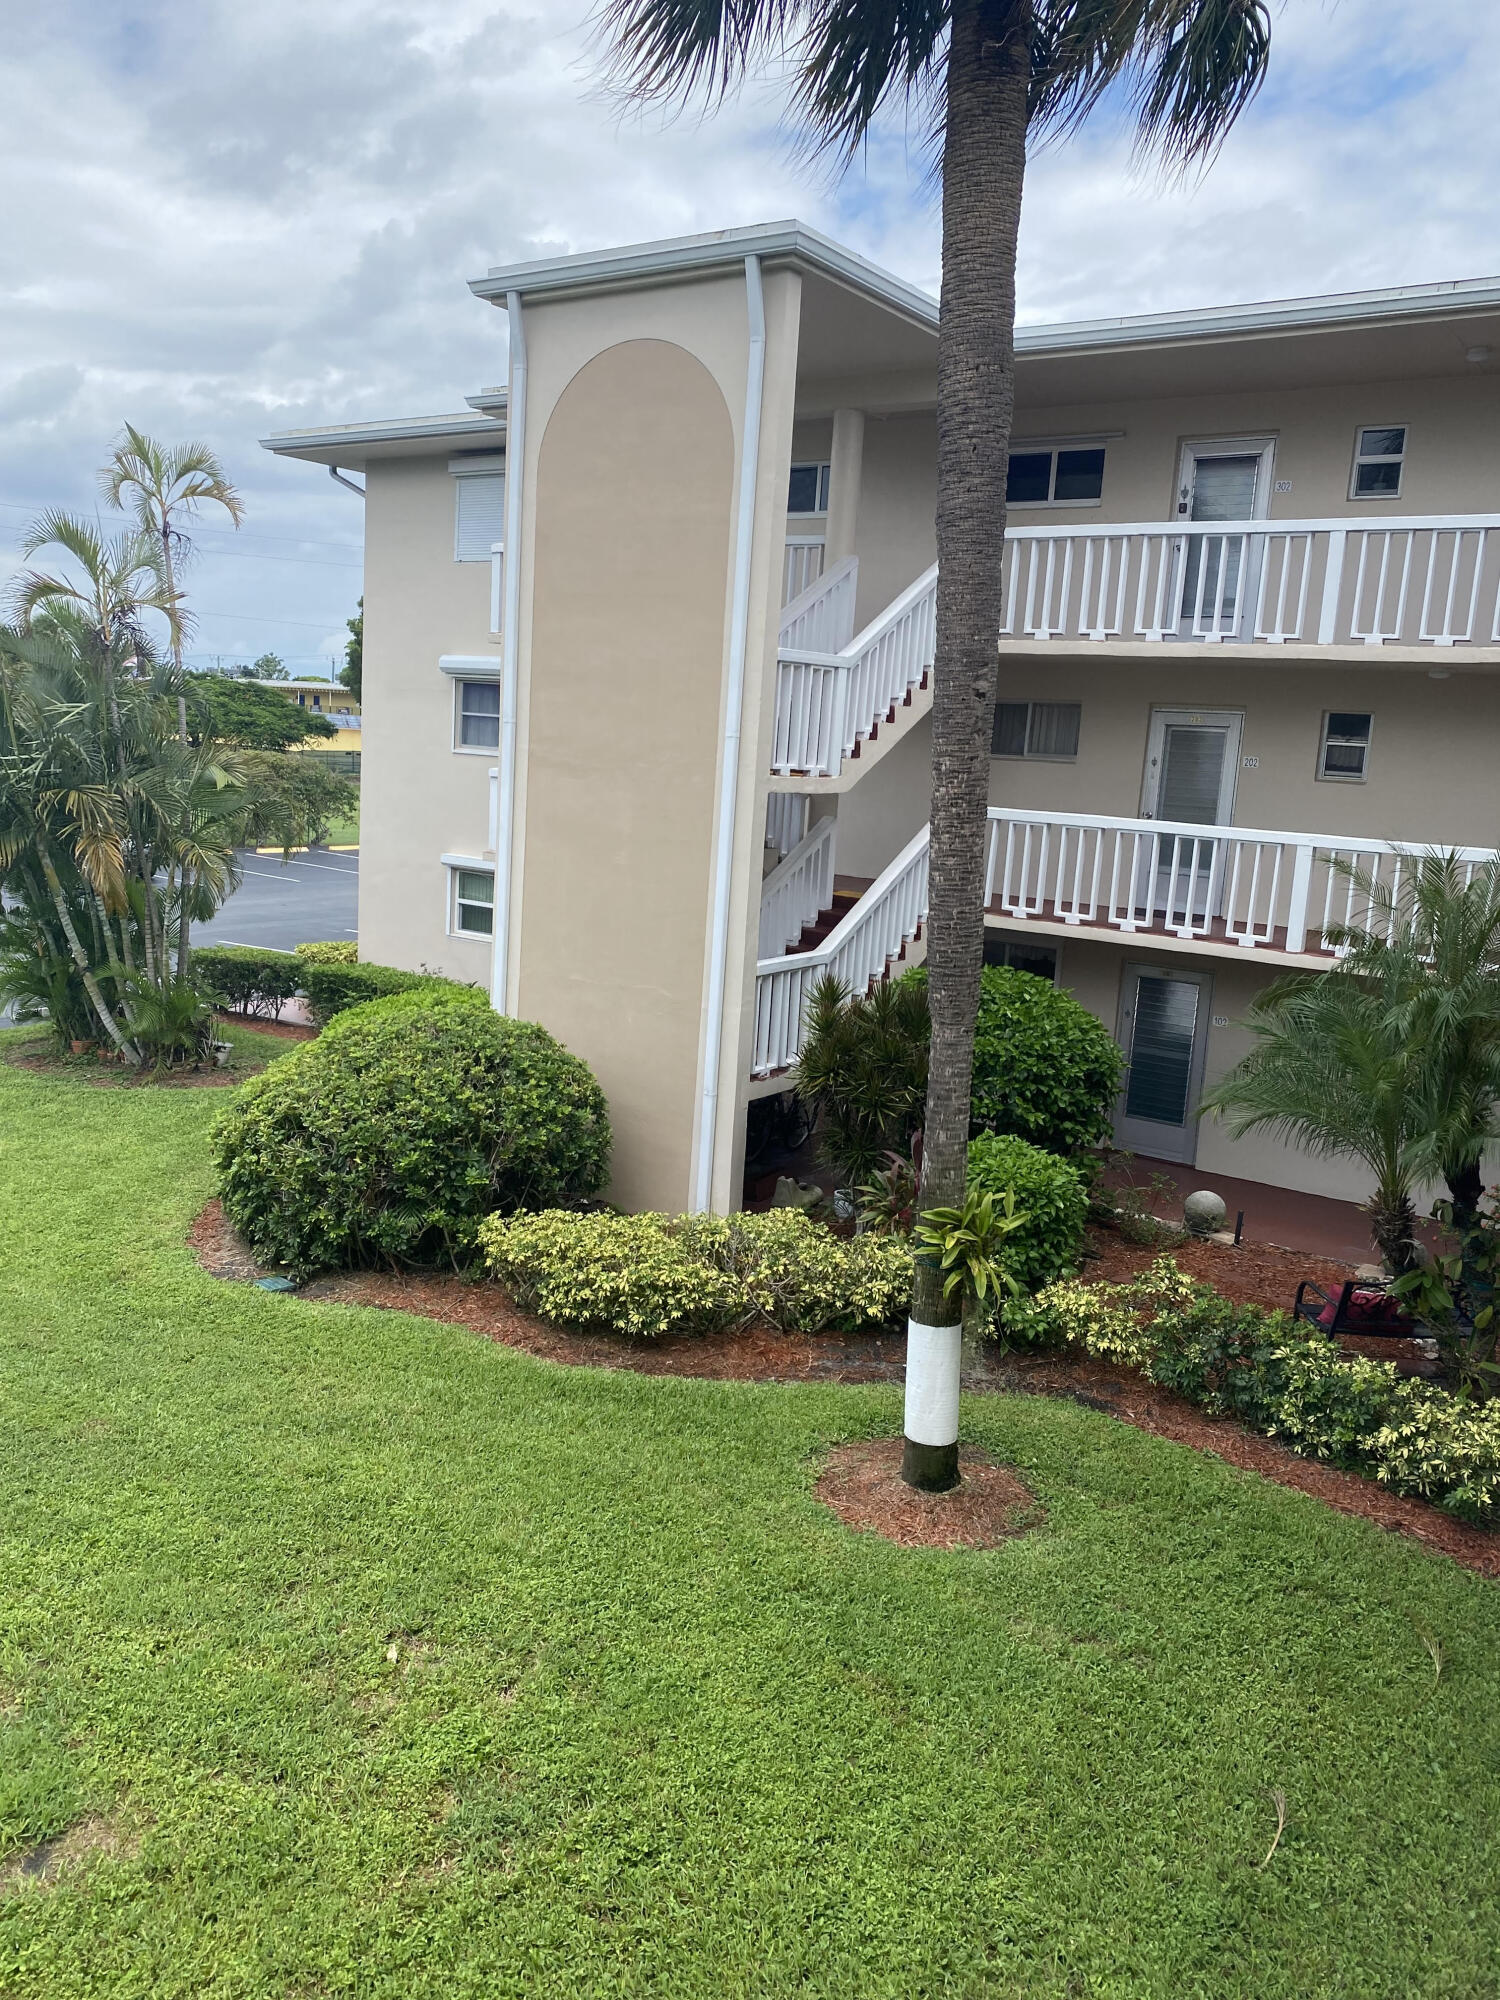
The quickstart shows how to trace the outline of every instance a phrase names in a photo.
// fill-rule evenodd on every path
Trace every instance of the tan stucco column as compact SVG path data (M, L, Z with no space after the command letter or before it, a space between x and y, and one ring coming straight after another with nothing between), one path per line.
M854 554L862 467L865 413L858 409L841 409L834 412L830 461L830 489L825 535L825 567Z

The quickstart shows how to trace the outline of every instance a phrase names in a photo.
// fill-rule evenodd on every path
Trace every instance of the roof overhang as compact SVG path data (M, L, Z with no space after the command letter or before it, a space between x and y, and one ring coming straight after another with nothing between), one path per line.
M859 294L935 334L939 307L930 295L796 221L790 220L492 268L483 278L470 281L470 290L479 298L502 306L513 291L526 301L565 294L584 295L725 274L743 267L746 258L755 255L769 268L795 268Z
M503 449L506 433L504 418L475 411L465 413L280 432L260 439L262 447L279 456L359 470L371 461ZM485 392L486 407L493 408L492 392Z

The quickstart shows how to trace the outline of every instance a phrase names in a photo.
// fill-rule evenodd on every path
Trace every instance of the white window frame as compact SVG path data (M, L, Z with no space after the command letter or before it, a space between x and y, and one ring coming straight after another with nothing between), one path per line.
M1375 716L1373 711L1350 711L1324 711L1321 723L1315 777L1321 782L1361 784L1367 782L1373 738ZM1366 715L1369 727L1363 742L1364 756L1359 773L1325 770L1326 753L1329 745L1331 716L1336 713ZM1337 740L1348 742L1354 739L1342 738Z
M1352 502L1391 501L1401 498L1410 433L1409 424L1392 422L1382 424L1362 423L1355 429L1349 485L1349 497ZM1362 493L1357 490L1358 474L1362 465L1393 464L1398 466L1397 485L1392 491ZM1366 454L1361 452L1361 442L1366 431L1399 430L1402 435L1402 451L1398 454Z
M1020 753L991 751L991 760L1008 762L1035 761L1058 763L1077 763L1079 750L1069 753L1035 752L1024 746ZM1083 705L1082 701L1044 702L1029 699L1025 701L996 702L995 706L1025 707L1027 711L1026 743L1029 747L1031 731L1031 711L1038 706L1069 707L1077 710L1079 719L1079 746L1081 751ZM992 742L994 724L992 719Z
M451 937L484 943L493 943L495 864L493 859L445 853L441 860L446 872L446 934ZM459 898L459 886L462 873L476 873L488 875L491 885L491 927L490 931L472 930L462 927L459 921L461 902L482 908L473 898Z
M788 482L795 471L816 467L817 475L816 497L821 504L806 510L793 510L788 504L787 513L789 519L807 519L826 517L831 486L831 461L796 459L789 464Z
M448 469L454 483L454 562L459 563L491 562L493 552L488 548L481 554L463 554L460 535L460 511L464 480L485 478L500 481L500 524L494 539L498 542L503 539L504 509L504 484L506 473L506 458L504 453L486 453L449 459Z
M1010 452L1011 457L1050 454L1049 495L1055 491L1058 453L1076 450L1101 450L1105 452L1105 472L1108 465L1107 446L1125 435L1123 430L1077 437L1046 437L1011 440ZM1040 512L1060 509L1097 508L1103 506L1101 473L1101 496L1095 499L1054 499L1006 502L1007 512Z
M486 757L493 762L499 754L500 715L496 712L497 742L493 745L466 744L462 739L462 724L464 708L464 690L467 685L486 685L500 687L499 676L495 674L468 673L454 678L454 700L452 730L452 747L455 754Z

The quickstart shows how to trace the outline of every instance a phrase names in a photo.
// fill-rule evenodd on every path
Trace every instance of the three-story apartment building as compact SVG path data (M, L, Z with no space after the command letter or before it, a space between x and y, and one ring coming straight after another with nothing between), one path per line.
M454 416L281 434L268 449L365 475L367 520L361 952L486 982L499 1008L543 1021L592 1063L612 1103L618 1199L658 1207L736 1204L749 1099L785 1087L811 984L827 970L857 988L922 953L934 588L936 306L930 298L793 223L495 270L470 288L509 320L509 380ZM986 882L989 955L1062 982L1117 1033L1128 1057L1119 1139L1140 1153L1324 1194L1363 1197L1360 1172L1197 1119L1199 1093L1246 1050L1246 1007L1272 977L1333 962L1324 929L1358 904L1341 861L1396 880L1410 848L1436 843L1480 858L1500 843L1500 279L1023 330L1020 334Z

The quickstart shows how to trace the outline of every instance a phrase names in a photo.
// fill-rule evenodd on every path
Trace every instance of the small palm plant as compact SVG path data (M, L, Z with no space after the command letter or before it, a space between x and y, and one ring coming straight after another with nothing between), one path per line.
M1356 1158L1369 1168L1376 1186L1367 1206L1374 1238L1390 1270L1399 1276L1416 1263L1414 1192L1422 1158L1422 1123L1415 1085L1413 1050L1402 1031L1398 990L1338 970L1280 981L1258 996L1246 1019L1257 1045L1215 1088L1205 1093L1201 1110L1223 1114L1234 1137L1262 1129L1319 1158Z

